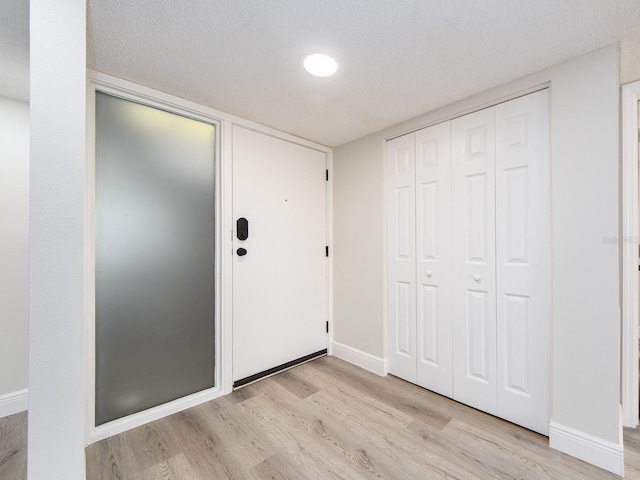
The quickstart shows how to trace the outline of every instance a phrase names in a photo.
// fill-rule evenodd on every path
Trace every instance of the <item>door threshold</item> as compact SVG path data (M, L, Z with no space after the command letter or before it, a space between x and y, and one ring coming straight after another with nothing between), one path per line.
M233 382L233 387L234 390L267 377L271 376L301 364L325 355L327 354L327 349L322 350L302 357L253 375L244 378Z

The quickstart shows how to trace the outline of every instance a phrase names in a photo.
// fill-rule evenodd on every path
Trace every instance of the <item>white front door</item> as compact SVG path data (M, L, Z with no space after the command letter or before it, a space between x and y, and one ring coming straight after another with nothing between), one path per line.
M245 217L248 224L248 236L244 241L238 238L237 223L234 223L233 300L233 382L246 379L323 350L327 348L326 321L327 317L326 196L326 153L240 127L233 126L233 222Z

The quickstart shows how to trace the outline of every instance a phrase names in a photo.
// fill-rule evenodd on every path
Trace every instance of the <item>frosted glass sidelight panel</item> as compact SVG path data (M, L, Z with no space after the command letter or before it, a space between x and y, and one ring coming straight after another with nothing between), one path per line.
M104 94L96 93L96 426L214 386L214 356L215 126Z

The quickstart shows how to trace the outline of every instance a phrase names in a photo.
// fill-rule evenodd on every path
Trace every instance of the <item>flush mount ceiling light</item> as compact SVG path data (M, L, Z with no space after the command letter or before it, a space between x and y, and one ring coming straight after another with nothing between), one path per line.
M318 53L308 55L304 58L302 63L304 67L310 74L321 77L325 77L333 75L337 70L337 63L334 59L327 55Z

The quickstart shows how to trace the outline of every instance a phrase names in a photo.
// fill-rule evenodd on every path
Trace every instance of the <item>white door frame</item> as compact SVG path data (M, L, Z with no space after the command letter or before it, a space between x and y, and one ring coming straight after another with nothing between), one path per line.
M333 149L275 129L107 74L87 69L87 93L85 187L84 309L85 337L84 375L85 379L85 444L87 445L226 394L232 392L232 259L234 220L232 216L232 162L231 135L232 125L236 124L284 140L321 151L326 154L329 177L327 184L327 244L330 248L327 276L327 313L329 325L328 354L332 355L333 323ZM95 256L95 230L94 226L95 196L94 166L95 161L95 91L99 91L216 125L216 232L215 333L215 387L152 408L97 427L95 425Z
M221 134L222 120L216 112L168 95L98 72L88 71L87 88L87 144L85 170L85 270L84 312L86 325L86 422L85 443L89 444L218 397L225 393L225 385L228 381L222 369L228 348L222 338L227 329L222 321L224 270L222 251L223 216L222 211L223 201L221 147ZM215 240L216 244L215 261L216 265L215 282L215 347L214 372L215 386L104 424L99 426L95 425L95 158L95 92L102 92L145 105L214 125L216 130L215 161L215 198L216 224Z
M621 195L621 262L622 285L621 298L622 335L621 384L622 388L621 397L623 422L624 426L634 428L638 425L639 409L638 354L638 330L639 326L638 291L638 215L639 211L638 180L639 169L638 164L638 103L640 99L640 81L622 85L621 106L622 136Z

